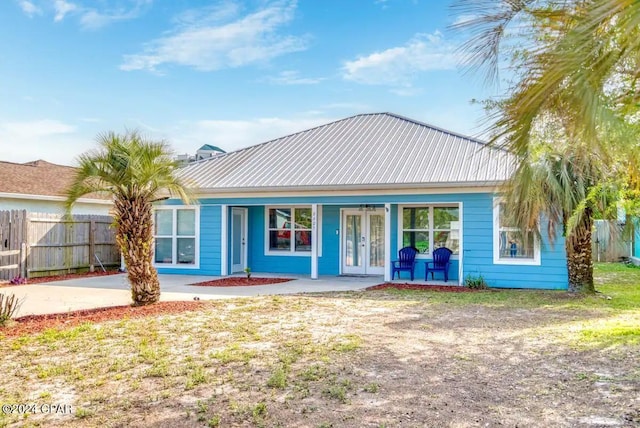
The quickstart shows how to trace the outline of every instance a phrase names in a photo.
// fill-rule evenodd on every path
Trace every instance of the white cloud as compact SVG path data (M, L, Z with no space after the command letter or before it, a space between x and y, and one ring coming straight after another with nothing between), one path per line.
M17 3L27 15L32 16L35 14L44 14L53 15L53 22L60 22L72 15L77 18L82 28L91 30L98 29L115 22L134 19L141 15L151 3L152 5L153 0L120 0L116 3L104 1L98 2L94 0L76 0L72 1L64 0L21 0Z
M393 87L411 87L416 75L420 73L438 70L452 70L456 68L458 58L455 52L456 46L452 43L444 39L443 34L438 31L431 34L418 34L405 45L391 48L359 57L354 60L345 62L343 68L343 75L344 79L363 84L378 85L385 85Z
M31 139L34 138L39 138L50 135L70 133L75 131L75 127L56 120L46 119L42 120L22 122L10 122L0 123L0 130L21 138Z
M321 82L327 78L314 77L316 78L305 77L301 77L299 71L289 70L280 72L277 76L272 76L267 78L266 80L271 83L281 85L312 85L317 84Z
M62 21L66 15L70 12L74 11L77 7L75 4L67 2L64 0L56 0L54 4L55 11L55 15L54 20L56 22Z
M270 118L259 118L251 120L204 120L193 122L185 122L164 136L171 142L175 150L179 153L194 153L197 148L204 144L213 144L228 152L268 141L330 122L337 119L316 115L309 117L305 116L289 118L274 117Z
M16 162L25 162L39 159L43 159L50 162L69 165L73 163L76 156L89 149L94 145L92 138L87 138L81 135L75 126L53 119L40 119L42 120L7 122L0 122L0 153L2 153L2 160Z
M127 7L121 7L102 10L91 8L83 8L80 18L80 23L83 28L92 30L101 28L108 25L116 22L135 19L144 11L146 6L151 4L153 0L132 0L131 4Z
M194 19L193 12L188 21L183 18L182 25L175 30L173 35L157 39L148 44L143 53L125 56L124 61L120 68L124 70L148 70L155 71L157 66L164 64L175 64L192 67L202 71L211 71L226 68L233 68L264 61L289 53L304 50L307 46L307 38L278 34L280 28L293 20L296 7L296 1L278 1L270 4L264 8L242 17L236 17L230 9L225 9L226 15L210 8L200 10L204 14L200 20ZM235 17L229 22L229 16ZM223 18L226 23L220 23Z
M27 0L23 0L18 2L18 4L25 14L26 14L30 17L34 16L36 14L41 14L42 10L32 2Z
M231 0L226 0L210 6L196 9L189 9L184 11L172 19L176 24L186 29L191 26L198 25L203 26L223 23L233 19L241 12L241 5Z

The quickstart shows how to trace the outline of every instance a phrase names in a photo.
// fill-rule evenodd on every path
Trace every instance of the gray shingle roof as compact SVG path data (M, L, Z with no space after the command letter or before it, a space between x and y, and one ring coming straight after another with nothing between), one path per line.
M213 191L250 189L355 188L368 188L419 186L429 187L453 185L462 186L492 185L504 181L510 174L511 156L503 150L487 147L483 142L413 120L388 113L358 115L192 164L178 172L191 186Z

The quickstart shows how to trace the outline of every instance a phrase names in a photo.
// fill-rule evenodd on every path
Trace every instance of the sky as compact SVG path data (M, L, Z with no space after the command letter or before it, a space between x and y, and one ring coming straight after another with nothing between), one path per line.
M494 89L485 86L480 75L462 73L459 47L469 35L449 29L452 24L464 17L454 15L449 0L113 0L1 0L0 11L0 161L23 162L39 159L73 166L78 155L96 147L99 134L137 129L150 139L166 140L177 154L193 153L205 143L232 151L360 113L391 112L464 134L478 136L484 124L482 108L472 99L486 99Z

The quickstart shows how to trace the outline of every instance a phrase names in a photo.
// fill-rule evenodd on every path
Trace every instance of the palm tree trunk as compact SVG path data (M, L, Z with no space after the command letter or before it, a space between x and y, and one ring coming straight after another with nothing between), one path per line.
M570 236L566 237L565 244L566 248L569 288L570 291L574 291L590 293L595 293L593 277L592 244L592 235L593 219L591 215L591 210L587 207L580 222Z
M118 228L116 236L116 240L124 259L127 270L134 305L147 305L157 302L160 297L160 287L157 272L152 263L153 252L152 215L152 204L143 197L138 196L130 198L115 198L115 211Z

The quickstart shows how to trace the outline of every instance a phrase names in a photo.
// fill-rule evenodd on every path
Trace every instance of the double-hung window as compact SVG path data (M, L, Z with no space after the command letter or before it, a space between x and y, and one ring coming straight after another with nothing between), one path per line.
M312 209L309 207L299 207L290 206L286 207L266 207L267 223L267 233L266 252L269 254L295 254L310 255L312 243Z
M159 207L154 210L154 261L156 265L161 266L197 267L198 263L198 239L197 235L198 221L198 213L196 207L183 207L185 206L173 207Z
M509 223L507 208L506 204L497 198L494 202L494 264L540 265L540 245L537 237L532 230L527 231L523 234L522 230Z
M410 246L418 249L419 253L423 255L430 256L433 250L442 247L446 247L453 251L453 254L457 255L459 251L459 243L460 239L459 232L459 208L452 206L428 205L420 206L402 206L400 215L402 220L401 225L402 247Z

